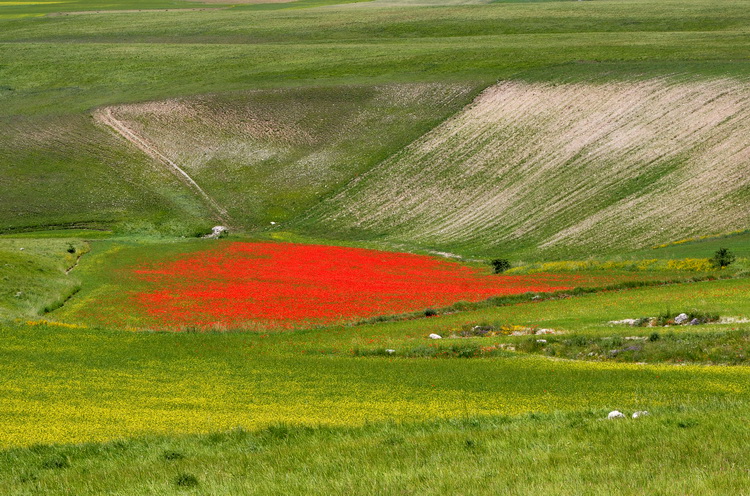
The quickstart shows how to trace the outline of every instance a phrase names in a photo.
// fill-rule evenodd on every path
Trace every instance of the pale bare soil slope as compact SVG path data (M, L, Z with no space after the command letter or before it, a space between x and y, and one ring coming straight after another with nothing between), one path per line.
M551 256L613 252L703 234L746 228L750 220L750 87L732 80L678 83L662 80L560 85L506 82L487 89L467 108L349 185L311 212L306 220L318 222L322 230L455 249L487 254L495 250L539 249Z
M466 105L476 91L476 85L465 84L411 84L368 87L347 87L265 90L114 106L103 110L120 123L163 162L172 163L187 174L222 209L226 209L233 224L239 227L255 228L283 222L310 207L351 180L405 146Z

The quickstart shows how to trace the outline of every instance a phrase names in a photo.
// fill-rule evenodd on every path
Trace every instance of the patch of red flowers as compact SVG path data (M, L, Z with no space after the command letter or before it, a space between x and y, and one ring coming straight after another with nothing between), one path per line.
M179 259L136 269L134 275L150 288L134 295L135 301L154 320L165 326L204 326L273 327L288 328L303 325L331 323L371 316L401 313L448 305L459 300L479 301L492 296L569 289L572 277L561 278L548 275L520 276L490 275L477 269L427 256L342 247L280 243L233 242L220 244L214 249L190 254Z

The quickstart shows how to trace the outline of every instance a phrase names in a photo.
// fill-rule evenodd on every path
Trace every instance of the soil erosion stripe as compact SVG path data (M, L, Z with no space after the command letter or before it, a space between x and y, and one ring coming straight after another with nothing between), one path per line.
M194 191L199 194L212 209L219 220L223 223L228 224L229 216L226 210L222 207L197 184L181 167L158 151L155 147L128 127L121 121L112 114L111 109L100 109L94 113L94 118L101 123L111 128L120 135L148 155L164 165L184 183Z

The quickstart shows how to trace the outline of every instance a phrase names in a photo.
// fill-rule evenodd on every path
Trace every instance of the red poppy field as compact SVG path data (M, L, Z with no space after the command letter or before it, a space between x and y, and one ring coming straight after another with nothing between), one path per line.
M433 306L445 306L460 300L479 301L493 296L533 292L544 292L570 288L576 285L577 276L540 274L529 276L513 276L493 275L479 269L427 256L352 248L284 243L233 242L219 244L213 248L127 269L129 276L137 280L139 289L128 296L143 324L169 328L192 327L288 328L350 321L359 318L421 310Z

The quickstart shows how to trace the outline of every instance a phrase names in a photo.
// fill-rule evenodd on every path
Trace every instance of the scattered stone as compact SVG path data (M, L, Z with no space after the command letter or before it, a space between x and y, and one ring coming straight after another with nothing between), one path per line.
M431 333L429 336L429 338L434 339L442 339L442 336L439 335L434 333Z
M16 298L20 298L23 294L23 292L22 291L18 291L15 295Z
M622 325L626 325L635 326L637 323L639 319L635 319L627 318L629 319L625 319L614 321L609 321L609 324Z
M22 247L18 249L21 251L24 251L25 249L26 248Z
M730 323L742 324L746 323L750 323L750 319L745 318L733 317L720 318L719 323L725 324Z
M628 336L623 338L626 340L633 340L644 341L648 339L648 337L642 336Z
M676 316L674 320L675 324L681 325L684 323L688 321L688 315L684 313L682 313L677 316Z
M626 418L626 417L622 412L615 410L609 413L607 418L611 420L613 419Z
M391 354L395 353L396 350L392 349L386 349L385 352L389 354Z
M632 418L635 419L645 416L649 415L649 412L647 411L637 411L632 414Z
M536 330L535 334L539 335L552 334L558 334L558 332L553 329L549 329L543 328L544 329L540 329Z
M276 222L272 221L269 223L272 225L276 225Z
M531 300L540 300L541 298L541 296L540 295L536 295L532 297Z
M489 333L492 329L491 327L484 326L474 326L471 331L473 335L476 335L483 336Z
M226 236L228 233L228 229L224 226L214 226L212 229L212 233L207 235L203 236L204 239L217 239Z
M700 323L700 322L697 318L693 318L688 324L689 325L699 325Z
M547 340L545 339L537 339L536 342L542 344L546 344L547 342Z

